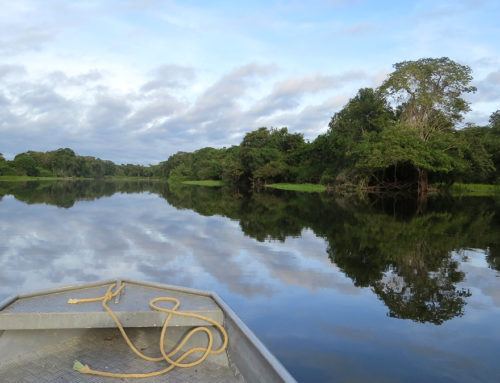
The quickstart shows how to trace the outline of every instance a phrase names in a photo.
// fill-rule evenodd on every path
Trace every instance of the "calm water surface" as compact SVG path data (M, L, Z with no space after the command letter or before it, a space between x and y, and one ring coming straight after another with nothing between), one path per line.
M213 290L218 292L300 382L423 382L499 382L500 371L500 200L494 198L432 199L425 205L407 201L368 200L363 202L338 199L324 194L299 194L291 192L266 192L247 195L231 190L196 187L172 187L159 183L105 183L101 182L13 183L0 182L0 299L15 293L79 282L86 282L123 276L136 279Z

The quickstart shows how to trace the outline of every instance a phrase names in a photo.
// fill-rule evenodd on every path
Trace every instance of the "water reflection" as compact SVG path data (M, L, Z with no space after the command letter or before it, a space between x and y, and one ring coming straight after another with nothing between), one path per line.
M233 189L207 188L142 181L104 182L75 181L61 182L0 183L0 196L9 195L29 204L42 203L68 208L74 206L76 201L89 201L118 193L136 193L147 192L159 195L178 209L190 209L203 216L222 216L237 220L243 234L262 242L268 240L284 241L291 237L298 237L307 229L326 240L328 258L358 287L370 287L389 309L387 316L438 324L463 314L467 299L472 294L470 289L456 286L466 277L460 266L462 260L454 252L466 248L480 248L486 250L486 260L491 268L500 271L500 212L498 201L475 198L473 205L466 199L458 201L436 198L430 201L426 211L412 201L383 200L377 199L364 201L340 200L328 195L275 192L245 194ZM217 243L207 247L205 239L186 234L198 229L160 221L148 228L140 227L141 217L134 216L128 225L119 225L111 218L119 207L106 205L104 212L101 208L86 222L65 221L60 228L50 230L74 241L76 232L81 246L93 255L96 265L74 268L52 268L51 280L61 282L67 273L79 273L79 280L95 280L99 267L114 275L120 270L109 270L115 258L134 264L134 255L127 259L133 248L147 250L137 270L153 277L167 272L185 276L176 282L192 285L189 274L179 271L186 268L186 257L176 264L176 258L166 258L165 254L178 253L180 248L196 249L197 268L213 277L230 285L241 294L272 294L273 288L265 284L243 283L246 271L237 259L245 258L245 254L233 254L234 247L229 236L221 250ZM43 226L26 231L23 238L6 235L21 243L22 250L14 243L3 242L4 254L18 248L17 261L21 259L25 267L37 268L37 257L48 259L48 254L65 254L64 241L51 241L46 248L43 243L33 248L38 236L45 238ZM331 285L330 275L288 265L296 260L291 252L272 259L266 256L259 257L260 263L276 277L289 283L299 275L300 283L321 286ZM219 267L221 254L232 269L230 277L236 279L232 284L224 269ZM91 232L92 249L88 248L86 232ZM210 238L223 238L223 233L210 232ZM98 231L94 228L96 217L101 227ZM252 257L259 253L257 246L252 252ZM9 277L3 274L1 278L9 282ZM106 253L106 261L99 257ZM293 275L287 275L288 270L293 270ZM177 238L174 245L171 238Z
M499 374L496 348L499 342L500 300L499 256L500 242L500 202L489 198L453 200L442 198L430 199L425 209L411 201L370 200L360 201L337 199L329 195L274 192L247 194L239 190L166 185L158 182L77 182L0 183L0 299L14 292L120 276L218 291L300 381L456 381L491 380Z
M466 276L460 269L460 261L453 255L453 251L469 247L488 248L487 260L492 268L498 269L498 258L492 255L500 243L498 219L500 211L493 201L486 199L478 200L472 205L466 201L454 202L444 199L435 199L427 212L422 210L422 206L405 200L398 209L396 201L378 200L352 203L327 196L290 193L272 193L254 194L245 198L237 198L215 191L208 193L199 188L183 189L179 192L175 190L166 197L172 205L190 208L201 213L207 213L206 208L199 208L197 194L203 193L206 203L207 195L214 195L209 208L212 213L239 219L242 232L260 241L271 239L283 241L287 237L300 235L304 228L311 228L315 234L326 239L328 244L327 253L332 263L336 265L359 287L370 287L387 306L391 317L438 324L463 314L467 298L471 296L470 289L456 286ZM391 208L387 215L388 204Z

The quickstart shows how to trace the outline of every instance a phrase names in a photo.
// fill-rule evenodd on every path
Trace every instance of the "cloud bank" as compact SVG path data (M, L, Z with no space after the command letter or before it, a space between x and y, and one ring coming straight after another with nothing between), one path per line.
M230 3L200 4L174 1L140 0L97 2L93 1L25 0L10 2L0 0L0 149L7 159L26 150L45 151L69 146L82 155L91 155L121 163L156 163L179 151L191 151L205 146L220 147L238 144L246 133L259 127L287 127L311 140L326 131L330 118L362 87L376 87L382 82L394 63L425 57L447 57L472 67L478 91L471 99L472 111L466 120L480 124L487 122L489 115L500 107L500 87L498 69L500 64L499 27L496 15L500 14L500 3L492 0L429 1L401 2L389 0L382 13L379 5L364 1L312 1L305 4L294 2L248 2L235 7Z

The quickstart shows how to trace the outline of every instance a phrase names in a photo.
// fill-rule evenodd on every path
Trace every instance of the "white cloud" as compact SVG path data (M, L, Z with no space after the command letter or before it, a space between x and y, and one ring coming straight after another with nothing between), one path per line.
M478 93L471 99L474 112L469 117L484 119L500 101L498 66L499 61L498 24L493 16L499 8L494 2L440 2L419 1L415 4L394 3L383 12L369 3L344 1L274 4L247 3L240 6L194 6L175 1L81 2L19 0L3 4L0 19L0 127L2 134L0 152L15 153L27 150L52 150L58 147L72 147L80 154L90 154L120 162L159 162L178 150L194 150L204 146L225 146L239 143L245 133L261 126L287 126L311 139L326 130L330 117L362 87L378 87L390 70L393 63L415 58L448 56L461 63L471 65L478 80Z

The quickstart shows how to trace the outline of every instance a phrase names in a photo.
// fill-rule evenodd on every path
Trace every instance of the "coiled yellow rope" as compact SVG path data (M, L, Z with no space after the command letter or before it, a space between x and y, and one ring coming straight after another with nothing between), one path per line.
M160 297L153 299L149 302L149 306L154 310L169 313L163 325L160 337L160 350L163 357L150 357L142 353L133 345L116 315L106 304L121 291L126 284L122 284L115 292L111 292L116 285L114 282L108 289L106 293L103 297L84 299L69 299L68 303L74 304L101 301L104 309L108 312L115 322L121 333L124 339L132 350L140 357L146 360L155 362L164 361L170 365L164 369L147 373L116 373L94 370L88 366L76 361L73 368L81 373L90 374L108 377L123 378L144 378L156 376L163 374L171 370L175 367L191 367L199 364L205 360L209 354L219 354L226 348L228 341L227 333L223 327L215 321L207 317L196 314L177 311L180 304L179 299L168 297ZM203 326L197 327L188 332L178 346L167 354L164 348L164 343L166 331L169 321L173 315L176 315L200 319L216 326L223 337L223 342L220 348L216 350L212 350L213 340L213 336L211 332L208 328ZM207 347L195 347L188 350L174 360L172 358L196 332L205 332L208 337L208 343ZM188 363L181 363L184 359L193 353L199 351L204 353L198 360ZM176 303L172 309L168 309L156 306L155 302L166 301Z

